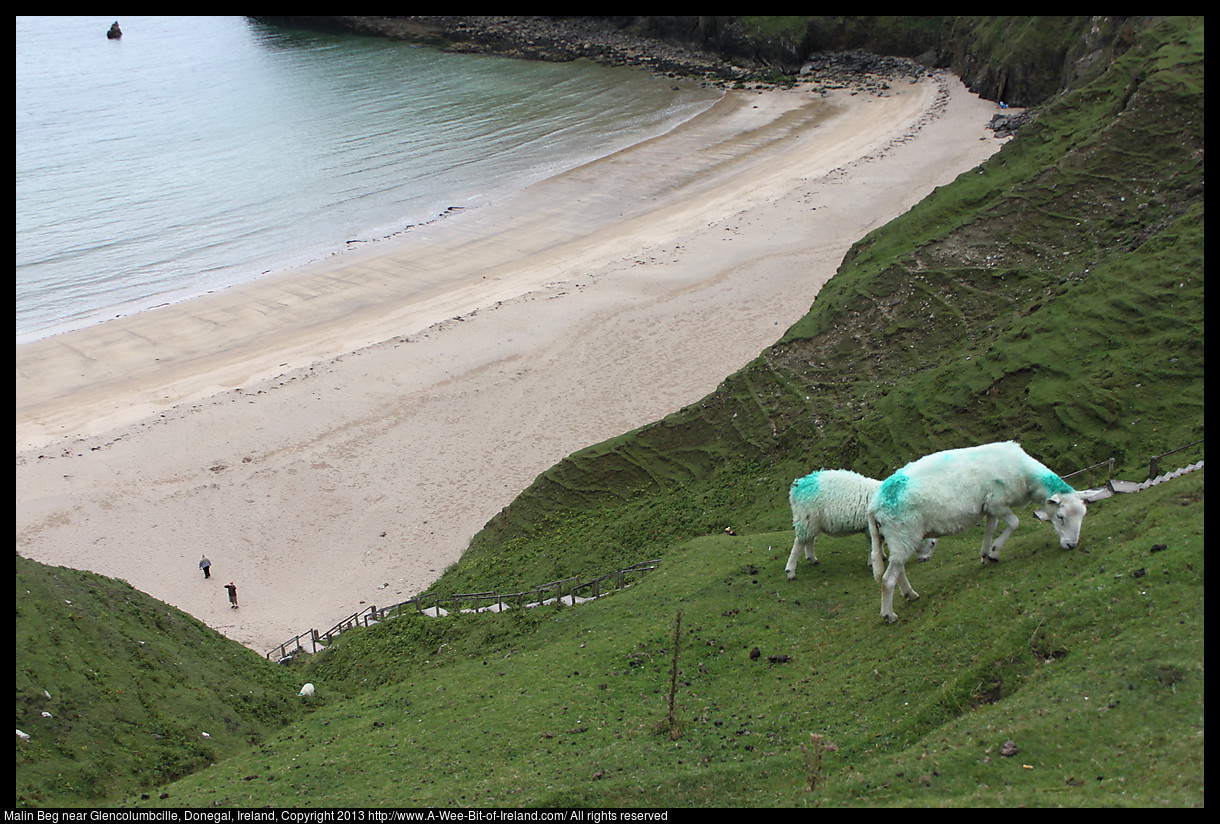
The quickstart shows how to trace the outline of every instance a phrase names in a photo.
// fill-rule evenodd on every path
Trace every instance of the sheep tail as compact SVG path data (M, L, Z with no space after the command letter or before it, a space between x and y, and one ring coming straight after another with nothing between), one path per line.
M882 551L882 541L878 525L873 512L867 512L867 518L871 542L870 559L875 580L880 581L884 573L885 561Z

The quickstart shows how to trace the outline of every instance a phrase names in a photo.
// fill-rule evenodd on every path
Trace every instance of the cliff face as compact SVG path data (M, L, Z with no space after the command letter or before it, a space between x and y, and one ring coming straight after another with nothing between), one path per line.
M939 16L800 16L779 17L725 16L652 16L613 19L617 26L636 29L643 35L716 54L728 61L756 67L767 66L794 73L816 53L861 51L912 58L928 66L945 68L962 77L971 89L987 99L1004 100L1017 106L1030 106L1095 77L1130 46L1137 32L1156 22L1156 18L1119 16L1034 17L1022 16L957 17Z
M1141 17L1080 16L1048 18L1044 17L962 18L957 20L941 54L944 65L963 78L970 88L988 99L1003 100L1017 106L1031 106L1092 80L1130 47L1137 33L1155 22L1155 18Z
M254 18L269 23L435 43L453 51L502 54L527 59L560 61L584 58L615 65L640 65L658 72L700 76L724 82L758 80L796 74L807 64L828 53L857 52L913 59L924 66L949 69L982 97L1029 107L1094 78L1130 46L1137 33L1157 21L1150 17L763 16L300 16Z

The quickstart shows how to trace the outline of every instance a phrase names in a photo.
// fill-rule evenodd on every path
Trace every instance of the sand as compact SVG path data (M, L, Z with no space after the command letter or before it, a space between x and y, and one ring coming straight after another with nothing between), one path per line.
M311 628L326 630L355 611L404 601L434 582L488 520L547 468L576 450L660 418L707 395L802 317L851 244L994 153L1002 144L985 127L997 107L968 93L955 77L896 82L885 95L799 90L734 91L678 129L504 198L291 272L17 348L17 551L26 557L118 577L262 653ZM223 584L238 586L241 609L230 610ZM203 553L214 562L209 580L196 567Z

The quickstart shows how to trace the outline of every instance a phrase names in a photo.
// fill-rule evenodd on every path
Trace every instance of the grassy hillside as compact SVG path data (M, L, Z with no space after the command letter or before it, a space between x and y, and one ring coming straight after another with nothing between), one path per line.
M980 566L977 533L942 540L934 559L909 573L922 599L899 607L903 622L884 627L878 618L879 589L866 569L863 538L825 539L817 567L803 566L792 583L782 573L791 531L693 539L676 546L664 566L633 587L583 606L444 618L405 618L342 636L336 648L317 656L310 676L323 692L349 694L254 747L166 788L168 799L137 803L191 806L847 806L1174 806L1203 804L1203 476L1201 471L1150 490L1097 503L1085 522L1088 554L1061 551L1050 528L1027 517L998 565ZM676 618L680 612L675 700L677 728L667 722ZM813 758L811 734L822 735L819 765Z
M1132 38L1125 52L1087 84L1045 103L1037 121L989 161L858 243L802 321L705 399L654 424L582 450L549 470L488 525L434 589L447 593L530 586L570 574L598 574L649 557L665 559L642 583L592 604L494 615L404 618L348 634L296 670L273 666L121 583L18 561L18 725L34 737L18 746L18 804L84 804L128 792L127 804L190 806L1201 806L1203 802L1203 472L1093 505L1084 526L1085 553L1060 551L1049 528L1025 514L999 565L979 565L979 531L941 540L934 559L909 571L922 600L897 605L901 623L884 626L862 536L821 541L819 567L802 566L792 583L782 572L792 537L785 493L792 479L822 465L881 475L929 450L1013 437L1061 473L1115 456L1120 478L1141 479L1149 456L1203 438L1203 19L1173 17ZM303 679L319 685L314 711L287 726Z
M1049 529L1026 516L1001 565L980 567L976 533L942 540L934 560L910 573L924 599L900 606L901 624L883 627L861 537L824 541L821 564L788 583L781 572L791 539L785 496L790 479L818 466L844 466L879 475L928 450L1014 436L1063 473L1114 456L1121 477L1141 478L1148 457L1203 436L1202 28L1197 21L1170 20L1146 35L1095 82L1047 104L1037 121L993 159L859 243L803 321L710 397L657 423L583 450L545 473L484 531L435 588L446 592L510 588L662 555L663 568L627 591L579 608L395 622L350 634L309 664L310 680L349 699L310 717L271 742L171 787L170 803L328 805L753 805L1142 806L1203 804L1203 473L1094 505L1084 528L1089 554L1060 552ZM666 721L676 648L676 728Z
M48 566L16 556L16 727L31 737L16 744L16 807L81 806L98 804L200 769L252 744L302 714L297 677L237 643L223 638L199 621L118 581L88 572Z
M818 467L841 467L880 477L925 452L1012 437L1061 474L1116 457L1121 477L1141 479L1149 456L1195 441L1203 434L1203 49L1201 21L1172 19L1149 31L1098 79L1045 105L1038 119L997 155L857 244L806 315L779 342L701 401L651 425L576 453L546 472L478 535L462 560L435 588L447 592L519 587L560 575L593 574L657 554L665 545L697 534L782 528L787 523L786 492L790 480Z

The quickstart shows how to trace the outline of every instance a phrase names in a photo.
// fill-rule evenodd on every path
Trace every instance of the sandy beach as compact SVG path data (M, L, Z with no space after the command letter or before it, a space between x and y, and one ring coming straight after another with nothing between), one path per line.
M310 627L322 630L366 606L395 604L421 591L459 557L472 536L541 472L573 451L662 417L706 395L802 317L851 244L1001 148L986 125L998 108L944 75L916 82L896 81L885 95L787 90L729 92L711 109L669 133L547 180L483 208L467 210L291 272L17 348L17 552L26 557L121 578L262 653ZM230 610L223 584L237 584L241 609ZM196 568L202 554L214 563L210 580Z

